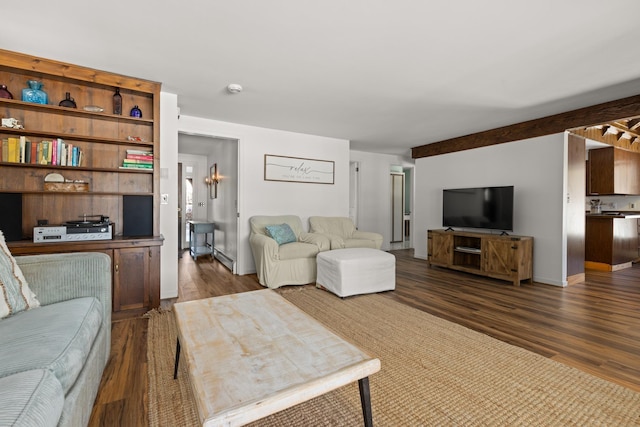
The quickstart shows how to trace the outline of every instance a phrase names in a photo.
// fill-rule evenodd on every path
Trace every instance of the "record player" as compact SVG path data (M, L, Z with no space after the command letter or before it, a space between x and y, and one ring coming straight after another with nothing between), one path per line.
M113 237L113 223L109 221L109 217L102 215L85 215L82 216L82 220L65 222L59 225L46 225L34 227L33 238L33 242L66 242L78 241L111 240ZM95 220L90 220L87 218L100 218Z

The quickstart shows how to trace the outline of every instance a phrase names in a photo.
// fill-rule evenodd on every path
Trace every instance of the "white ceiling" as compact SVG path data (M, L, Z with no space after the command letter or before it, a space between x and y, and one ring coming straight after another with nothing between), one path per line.
M278 129L349 139L352 149L407 155L411 147L634 95L640 94L640 57L635 50L640 34L638 27L639 0L482 0L413 0L269 0L181 0L113 0L101 2L82 0L19 0L4 11L0 34L2 48L161 82L165 91L177 94L181 114ZM224 91L229 83L240 83L245 90L237 96Z

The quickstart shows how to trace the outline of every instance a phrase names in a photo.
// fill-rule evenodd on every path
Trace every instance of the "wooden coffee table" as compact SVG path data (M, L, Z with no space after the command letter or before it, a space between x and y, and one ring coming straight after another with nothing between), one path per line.
M240 426L303 402L358 380L365 426L372 426L372 418L368 376L380 370L380 362L336 335L273 290L261 290L174 304L178 333L174 378L176 376L181 348L186 357L189 374L200 420L203 426Z

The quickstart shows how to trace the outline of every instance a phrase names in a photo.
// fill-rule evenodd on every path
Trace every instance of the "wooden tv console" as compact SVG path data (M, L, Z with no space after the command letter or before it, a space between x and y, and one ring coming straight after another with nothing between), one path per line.
M428 261L430 266L438 266L484 276L510 281L517 287L523 279L532 282L532 266L533 238L528 236L501 235L493 234L448 230L428 230L427 235Z

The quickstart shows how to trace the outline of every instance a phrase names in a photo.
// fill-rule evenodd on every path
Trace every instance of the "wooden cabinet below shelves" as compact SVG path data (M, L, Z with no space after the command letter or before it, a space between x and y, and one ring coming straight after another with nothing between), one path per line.
M56 253L81 252L102 252L110 256L112 260L112 316L114 320L140 315L160 305L160 249L163 242L163 238L138 238L94 241L58 243L8 242L8 246L12 254L17 256Z
M427 234L428 258L429 265L438 266L499 279L511 281L515 286L519 286L522 280L532 281L532 268L533 238L526 236L504 236L481 233L438 230L429 230Z

